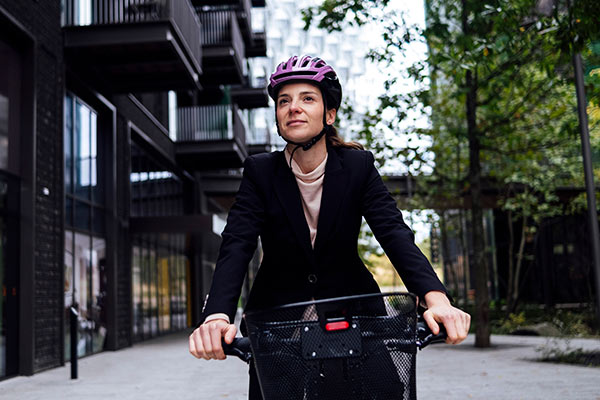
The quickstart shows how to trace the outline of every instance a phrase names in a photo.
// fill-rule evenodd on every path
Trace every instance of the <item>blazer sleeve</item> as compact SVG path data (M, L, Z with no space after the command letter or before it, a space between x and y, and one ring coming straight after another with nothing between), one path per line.
M252 157L248 157L244 163L243 177L236 198L235 202L229 212L226 225L222 234L222 240L210 290L203 307L200 323L209 315L217 313L226 313L233 323L242 286L250 262L257 247L257 240L264 222L264 202L257 185L256 180L259 173L255 161Z
M366 180L362 200L362 213L375 236L397 271L410 292L415 293L422 301L427 292L435 290L448 294L446 289L435 273L430 263L414 242L414 235L412 231L405 223L395 201L384 184L374 164L374 155L370 152L366 152Z

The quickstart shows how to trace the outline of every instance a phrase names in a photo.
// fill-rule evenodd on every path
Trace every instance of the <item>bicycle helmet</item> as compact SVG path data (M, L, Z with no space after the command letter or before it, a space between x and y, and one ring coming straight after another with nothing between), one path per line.
M338 77L333 68L325 63L322 59L305 55L301 57L293 56L287 61L280 63L277 67L275 71L270 77L268 88L268 92L270 96L275 102L275 106L277 109L277 96L279 91L284 84L299 82L306 82L316 84L320 89L324 99L323 130L318 134L306 142L302 143L293 142L281 135L276 115L277 132L286 142L297 146L293 151L290 160L290 169L293 153L300 147L305 151L309 150L316 143L332 128L326 122L326 112L329 108L338 110L341 104L342 90Z
M305 55L301 57L293 56L287 61L280 63L273 74L270 77L270 81L268 87L268 92L271 98L275 101L278 93L283 84L300 81L306 81L317 84L320 88L323 94L329 109L333 108L337 110L341 106L342 89L336 73L332 67L328 65L320 58Z

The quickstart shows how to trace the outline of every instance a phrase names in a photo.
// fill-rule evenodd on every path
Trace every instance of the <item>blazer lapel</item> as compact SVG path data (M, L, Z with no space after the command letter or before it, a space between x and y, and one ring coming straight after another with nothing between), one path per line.
M342 200L345 196L347 186L347 176L343 173L343 165L336 151L332 146L328 146L328 159L326 164L321 203L317 228L317 235L315 241L315 250L319 250L324 245L329 234L334 225L339 212Z
M299 242L309 258L309 260L314 261L314 256L310 239L310 234L302 206L301 195L295 177L292 172L286 164L285 155L280 151L275 176L275 184L274 189L289 220L293 230L296 235Z

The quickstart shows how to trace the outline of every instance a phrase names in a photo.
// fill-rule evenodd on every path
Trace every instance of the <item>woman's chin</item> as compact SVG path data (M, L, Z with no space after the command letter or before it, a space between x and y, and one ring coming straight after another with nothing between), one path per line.
M283 133L284 138L288 139L290 141L298 143L303 143L308 141L313 138L316 134L312 135L308 134L295 134Z

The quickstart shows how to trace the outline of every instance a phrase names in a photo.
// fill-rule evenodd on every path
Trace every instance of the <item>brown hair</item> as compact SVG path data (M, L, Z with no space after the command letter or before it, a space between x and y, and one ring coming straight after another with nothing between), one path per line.
M346 142L343 139L338 133L335 127L331 126L328 130L326 134L326 139L328 144L335 147L341 147L359 150L364 150L363 145L359 143L354 141Z

